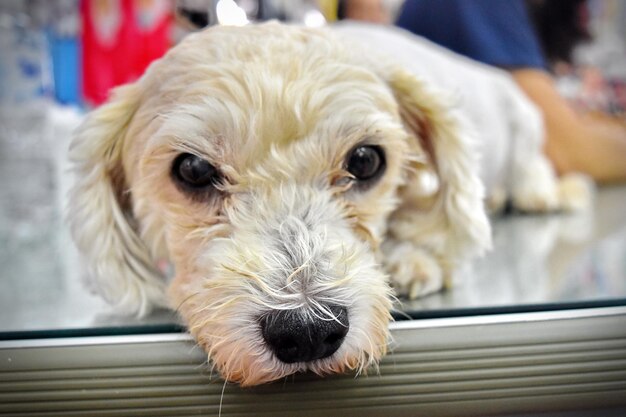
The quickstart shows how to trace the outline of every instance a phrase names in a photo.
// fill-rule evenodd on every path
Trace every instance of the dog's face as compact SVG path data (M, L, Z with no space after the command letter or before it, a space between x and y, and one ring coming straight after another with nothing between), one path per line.
M417 130L428 131L426 111L421 113L414 129L402 119L401 91L327 35L317 31L271 24L244 28L215 28L191 36L152 66L141 80L120 90L112 102L92 114L79 133L71 151L80 177L72 195L70 218L75 238L93 268L97 284L107 299L135 310L145 310L149 303L168 303L180 313L189 329L225 378L246 385L264 383L306 369L322 374L352 369L361 370L385 354L391 295L387 277L380 265L379 247L387 232L388 216L399 204L399 192L410 166L415 168L424 158ZM176 271L165 300L165 286L154 266L157 259L169 259Z

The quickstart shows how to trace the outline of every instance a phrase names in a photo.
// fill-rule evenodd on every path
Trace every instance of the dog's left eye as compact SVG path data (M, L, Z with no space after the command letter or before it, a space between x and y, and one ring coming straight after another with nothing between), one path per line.
M353 149L346 161L346 168L358 181L370 181L376 179L384 172L385 166L385 156L381 147L373 145L363 145Z
M180 182L187 186L194 188L201 188L215 184L218 174L217 169L207 161L195 155L186 153L178 156L173 163L172 172L175 178Z

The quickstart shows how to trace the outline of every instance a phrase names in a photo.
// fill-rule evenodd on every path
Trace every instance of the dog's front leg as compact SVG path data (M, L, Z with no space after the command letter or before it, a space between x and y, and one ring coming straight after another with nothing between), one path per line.
M579 211L590 207L594 188L592 180L583 174L571 173L558 178L551 164L543 154L538 153L525 161L516 161L514 157L513 168L512 203L515 208L524 212L546 212L559 210L570 211Z
M405 296L411 299L415 299L441 290L446 285L448 274L438 258L433 252L409 240L399 240L389 237L381 247L384 257L383 263L390 276L391 283L397 295Z

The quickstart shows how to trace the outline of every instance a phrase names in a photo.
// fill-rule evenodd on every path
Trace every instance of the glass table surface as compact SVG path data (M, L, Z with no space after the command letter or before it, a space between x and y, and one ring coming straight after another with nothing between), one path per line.
M84 270L63 221L63 204L70 182L65 158L71 129L80 117L55 110L26 120L4 119L0 121L0 209L0 339L175 332L183 331L173 311L160 310L142 319L118 316L97 296L89 292L83 282ZM402 301L395 315L396 319L441 317L621 305L626 305L626 185L598 188L593 210L575 214L527 215L507 215L493 218L494 250L462 273L453 289L412 301Z

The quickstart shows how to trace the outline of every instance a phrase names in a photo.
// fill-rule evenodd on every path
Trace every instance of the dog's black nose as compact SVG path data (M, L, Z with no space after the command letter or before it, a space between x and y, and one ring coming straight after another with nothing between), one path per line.
M332 313L334 318L328 317L322 312L313 314L302 310L277 310L263 316L261 320L261 327L263 337L278 359L285 363L306 362L331 356L341 345L349 329L349 322L346 308L334 305L325 307Z

